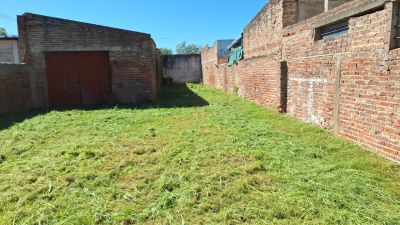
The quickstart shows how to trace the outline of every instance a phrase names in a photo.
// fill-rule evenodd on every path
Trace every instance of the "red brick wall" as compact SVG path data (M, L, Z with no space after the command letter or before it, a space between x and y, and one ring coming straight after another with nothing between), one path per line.
M245 28L243 34L243 40L244 54L245 58L251 58L261 56L267 56L271 58L276 59L281 57L282 38L283 16L282 18L283 13L282 4L281 0L271 0L258 14Z
M156 82L155 45L150 35L141 33L111 28L95 25L60 19L30 14L26 14L18 17L21 61L31 65L32 71L31 75L32 99L35 107L46 107L48 103L46 76L44 53L47 51L109 51L112 78L112 92L120 103L130 103L154 99L156 95L157 86Z
M263 106L279 110L283 107L281 100L281 82L282 74L280 61L272 60L266 57L260 57L241 61L238 64L231 67L225 67L221 65L220 74L223 79L220 83L224 83L223 89L231 92L235 90L241 96L251 100Z
M326 128L334 128L333 121L336 80L336 71L339 56L345 57L349 50L350 42L347 36L340 37L324 40L314 41L314 29L308 29L304 28L301 30L285 30L289 35L284 35L284 44L283 57L288 63L288 113L304 121L314 123ZM311 26L311 24L306 25Z
M208 66L202 65L206 67L202 69L206 71L203 75L205 84L210 86L230 92L236 91L241 96L251 100L263 106L275 109L281 111L285 106L285 90L281 90L281 83L286 81L285 75L281 68L281 62L276 60L272 60L267 57L259 57L250 59L243 60L234 65L229 67L224 64L209 64Z
M283 58L288 61L289 72L288 101L288 113L304 121L314 123L327 128L332 128L341 136L378 152L388 158L400 161L400 132L399 128L400 114L400 80L397 69L399 50L389 51L390 44L391 4L387 4L385 10L374 12L370 14L352 17L349 21L349 34L344 36L326 40L314 41L314 29L320 22L337 16L345 11L350 12L370 2L365 0L343 5L331 11L285 29L284 34L284 43Z
M31 99L30 81L29 74L29 67L25 65L0 64L0 113L11 112L15 112L29 109L32 106Z
M389 52L389 48L390 32L387 25L391 18L392 13L389 6L386 10L372 14L352 19L350 22L350 36L352 40L352 48L350 57L343 62L340 96L340 102L339 131L340 135L348 139L376 150L387 157L400 161L400 53L399 49Z
M279 110L285 108L281 98L286 95L285 91L281 91L281 82L286 82L282 73L280 60L282 47L282 6L279 0L273 0L263 8L260 12L248 25L244 30L243 37L244 55L245 59L239 62L231 67L227 67L225 63L217 58L217 45L215 44L211 47L205 47L202 51L203 77L203 82L207 85L228 91L232 91L236 88L239 95L265 106Z
M221 88L221 86L217 84L217 73L219 65L218 64L218 49L217 42L216 42L210 47L207 46L202 49L201 56L202 64L203 78L203 82L208 85L213 87L217 87Z
M271 1L245 29L244 36L245 59L232 67L219 66L215 69L205 72L205 83L211 86L220 88L231 92L235 86L239 88L239 94L264 106L274 108L287 106L287 112L298 119L332 129L339 135L366 147L392 160L400 161L400 49L390 50L392 22L392 3L381 0L355 0L304 21L282 28L285 23L289 23L294 10L286 5L291 6L292 0ZM349 34L325 40L315 40L315 28L349 17ZM203 55L203 61L208 62L214 53L210 51ZM272 18L281 18L281 22L275 22L276 26L268 27ZM285 72L280 64L287 64L287 86L285 84ZM277 15L281 12L289 12L289 14ZM287 101L284 99L287 88Z

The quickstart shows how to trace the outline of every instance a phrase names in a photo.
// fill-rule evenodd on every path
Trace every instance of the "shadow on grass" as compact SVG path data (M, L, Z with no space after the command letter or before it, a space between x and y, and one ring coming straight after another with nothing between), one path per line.
M89 106L79 106L62 108L50 109L44 109L32 110L24 112L0 114L0 131L9 128L9 127L40 115L44 115L52 111L58 111L60 112L72 110L84 110L88 111L108 109L116 108L123 109L142 109L167 108L184 108L199 107L208 106L209 104L206 100L199 96L191 90L185 85L172 85L168 86L164 86L161 90L160 95L157 100L151 102L147 102L135 104L121 105L106 104Z

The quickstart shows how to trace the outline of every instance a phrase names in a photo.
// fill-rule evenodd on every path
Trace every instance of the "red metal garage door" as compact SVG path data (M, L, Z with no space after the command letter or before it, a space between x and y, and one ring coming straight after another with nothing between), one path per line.
M52 52L50 53L46 53L46 63L49 99L49 103L51 107L59 107L75 105L86 105L104 103L106 96L110 95L111 91L111 76L108 52Z

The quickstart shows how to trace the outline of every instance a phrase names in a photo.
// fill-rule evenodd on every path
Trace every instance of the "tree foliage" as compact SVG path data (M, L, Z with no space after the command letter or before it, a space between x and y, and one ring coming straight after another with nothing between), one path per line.
M167 48L160 48L161 54L164 55L173 55L173 51L171 49Z
M201 46L193 44L187 44L187 42L185 41L177 45L176 50L177 54L200 54L201 52Z
M0 36L6 36L7 34L6 30L5 29L5 28L0 27Z

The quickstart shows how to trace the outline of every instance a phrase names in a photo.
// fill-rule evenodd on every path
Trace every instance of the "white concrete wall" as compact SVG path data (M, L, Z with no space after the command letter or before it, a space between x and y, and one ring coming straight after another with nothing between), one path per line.
M194 54L192 55L177 55L163 56L164 78L171 78L173 83L197 83L202 81L202 72L201 59L201 55Z
M16 40L12 40L0 39L0 63L13 63L18 64L19 62L18 45L18 41Z

